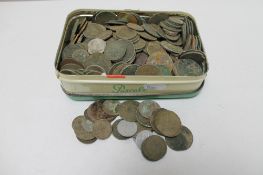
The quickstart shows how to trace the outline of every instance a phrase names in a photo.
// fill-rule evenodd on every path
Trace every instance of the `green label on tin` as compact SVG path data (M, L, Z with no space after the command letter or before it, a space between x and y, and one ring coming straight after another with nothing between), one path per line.
M141 86L134 88L125 86L127 85L119 84L115 84L117 85L113 85L113 89L112 89L114 93L142 93L146 91L144 87L142 86Z

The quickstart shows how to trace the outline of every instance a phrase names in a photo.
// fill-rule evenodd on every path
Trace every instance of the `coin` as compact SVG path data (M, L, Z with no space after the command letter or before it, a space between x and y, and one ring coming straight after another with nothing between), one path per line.
M135 73L137 69L139 66L135 64L131 64L133 65L129 65L122 69L121 72L122 75L135 75Z
M135 49L136 51L141 50L146 46L146 41L142 39L139 39L138 42L134 43Z
M117 126L120 121L124 119L119 119L115 121L112 126L112 133L114 137L120 140L124 140L129 138L127 137L125 137L120 134L117 129Z
M171 70L169 70L169 68L167 66L163 65L158 65L156 66L160 69L163 76L170 76L171 74Z
M83 140L77 137L77 139L81 142L85 144L89 144L93 143L98 139L96 138L89 140Z
M119 133L120 134L125 137L132 137L137 131L137 124L134 122L130 122L125 120L121 120L118 124L117 126L117 130Z
M138 123L145 127L150 128L151 128L150 119L148 118L143 117L140 113L138 109L136 112L136 118Z
M141 65L145 64L148 58L148 55L143 52L136 54L135 60L134 64Z
M93 131L91 132L86 131L83 127L82 125L83 121L85 121L86 120L84 116L79 116L75 118L72 122L72 127L75 133L76 137L82 140L89 141L87 140L91 140L95 138Z
M96 38L97 36L98 35L103 32L107 30L106 29L103 25L95 23L89 22L84 32L84 36L88 38Z
M165 49L170 52L177 53L179 54L183 52L183 49L182 48L171 44L166 41L162 41L161 44L164 48Z
M163 21L169 18L169 15L165 13L158 13L156 14L151 17L150 16L149 23L159 24L162 20Z
M71 58L66 58L62 60L59 65L59 69L61 69L61 67L67 64L71 63L79 65L83 68L84 68L83 64Z
M127 45L128 45L127 41L123 40L117 40L115 41L111 41L107 42L107 43L104 54L105 54L105 58L108 60L120 60L125 54L127 49Z
M100 120L96 120L94 123L93 128L93 133L96 138L100 139L104 139L108 138L111 134L112 130L111 124L105 119L98 119Z
M152 116L153 111L154 111L160 108L160 105L158 103L151 100L145 100L141 102L138 107L138 110L143 117L147 118L151 118Z
M147 60L146 64L159 65L164 65L168 67L170 71L172 70L173 66L173 62L170 56L165 52L161 51L156 51L158 52L155 52L150 55L149 56Z
M176 16L170 16L168 19L173 23L180 25L183 25L185 23L183 21Z
M83 67L78 64L73 63L70 63L63 65L60 70L61 71L65 69L74 70L82 69Z
M139 67L138 68L135 73L135 75L150 75L148 76L153 75L151 76L156 75L162 75L161 71L160 70L157 66L153 65L143 65Z
M110 38L112 36L113 32L111 30L107 30L103 32L101 32L101 33L97 35L97 38L104 40L106 40Z
M86 130L88 132L92 132L93 130L93 122L88 119L86 119L85 116L81 124L84 130Z
M147 40L153 41L157 40L157 38L145 32L138 32L139 35L143 38Z
M153 122L158 131L163 135L169 137L174 137L178 135L181 131L181 123L180 119L176 113L172 111L161 109L155 111L153 118Z
M72 59L73 59L81 63L84 63L88 57L89 55L87 51L83 49L77 49L76 51L75 49L72 55Z
M186 150L190 148L193 142L193 137L192 133L187 127L183 126L182 125L181 133L178 135L174 137L165 137L165 140L169 148L173 149L171 150L181 151Z
M104 24L109 21L111 20L115 20L117 19L117 15L115 13L106 11L101 11L97 13L96 14L94 20L94 22L100 24Z
M68 44L63 50L62 54L62 58L72 58L72 56L73 52L77 49L84 49L82 45L78 44Z
M141 146L141 150L144 157L149 160L152 161L156 161L161 159L162 158L163 158L167 151L167 146L165 142L161 137L156 135L151 135L153 136L150 136L146 139L143 142Z
M203 71L201 67L198 63L191 59L180 59L176 68L177 68L177 72L179 76L199 76L203 74Z
M148 34L149 34L157 38L160 38L160 36L152 26L151 24L144 23L142 26Z
M147 130L152 131L152 128L150 127L146 127L142 125L138 122L136 123L137 125L137 130L136 134L132 137L135 137L137 133L142 132L140 131Z
M110 115L118 115L117 111L116 113L116 107L121 103L117 100L106 100L103 102L103 106L102 107L104 112Z
M96 38L92 40L88 43L88 51L90 54L99 53L103 53L106 46L106 42L104 40L97 38Z
M134 58L135 60L136 51L135 53L135 48L132 42L131 41L127 41L126 39L127 47L126 52L122 59L123 62L128 62L133 61Z
M132 29L138 31L144 31L144 28L141 26L134 23L128 23L127 26Z
M160 44L160 43L156 41L151 41L153 42L148 42L147 47L146 49L148 54L150 55L154 53L155 52L166 52Z
M100 53L95 53L91 55L87 58L87 59L84 64L86 68L92 65L97 65L103 67L104 70L108 73L111 67L112 66L110 61L105 58L106 56L104 54Z
M134 140L138 148L141 149L141 146L144 141L144 140L153 135L153 133L151 131L147 130L142 130L144 131L140 131L139 134L138 132Z
M114 120L117 117L114 115L110 115L106 113L105 112L103 109L103 104L104 100L98 100L93 103L85 110L84 115L86 119L89 119L94 122L97 120L102 119L106 119L110 121Z
M116 36L121 39L130 40L135 37L136 37L137 33L137 32L125 26L116 31Z
M125 101L119 105L118 105L116 109L118 114L125 120L132 122L136 121L136 111L139 105L139 102L132 100L128 100L126 101Z

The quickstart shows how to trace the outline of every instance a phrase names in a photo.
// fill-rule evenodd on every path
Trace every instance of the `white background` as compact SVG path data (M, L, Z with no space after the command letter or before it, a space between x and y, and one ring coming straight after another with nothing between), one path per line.
M170 1L163 0L159 1L147 0L134 1L122 0L89 0L84 1L0 2L0 168L0 175L92 175L109 174L122 175L149 174L153 175L162 174L198 174L207 175L236 174L240 175L251 174L263 175L263 102L263 34L263 1L233 1L221 0L217 2L196 0ZM169 100L158 100L162 107L177 111L183 123L191 129L194 135L194 143L188 151L176 152L169 149L165 157L156 163L145 160L131 138L127 141L119 141L112 136L104 141L98 141L90 145L81 144L76 139L70 124L74 117L82 113L91 102L79 102L70 100L60 89L59 81L55 78L54 60L66 17L69 12L78 8L125 9L185 11L190 13L195 17L206 51L210 66L206 83L201 93L196 97L191 99Z

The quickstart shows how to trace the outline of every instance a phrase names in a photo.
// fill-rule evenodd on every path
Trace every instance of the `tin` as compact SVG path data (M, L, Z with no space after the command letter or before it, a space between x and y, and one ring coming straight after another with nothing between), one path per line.
M56 76L60 82L62 90L71 98L75 100L84 100L107 99L127 99L168 98L187 98L196 96L203 87L206 76L207 76L208 66L207 60L205 60L205 73L199 76L125 76L97 75L69 75L61 73L58 70L61 59L62 50L69 42L74 20L85 17L89 19L99 10L82 9L80 10L75 10L68 15L65 23L63 32L56 56L55 63ZM145 18L149 17L157 13L177 14L190 17L193 21L197 32L200 38L194 18L190 14L183 12L143 11L130 10L108 10L106 11L119 12L132 12L136 13L142 17ZM204 48L201 49L204 53Z

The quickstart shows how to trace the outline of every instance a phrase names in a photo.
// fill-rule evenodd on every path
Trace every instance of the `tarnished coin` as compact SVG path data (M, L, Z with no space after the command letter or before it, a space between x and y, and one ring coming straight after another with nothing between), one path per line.
M148 58L148 55L146 53L142 52L141 53L137 53L136 56L134 64L141 65L145 64Z
M124 120L122 120L118 123L117 128L118 133L125 137L132 137L137 131L137 124L135 122L131 122Z
M118 115L117 111L116 113L116 107L121 103L117 100L105 100L103 103L103 107L102 107L104 112L110 115Z
M150 136L146 139L143 142L141 146L141 150L144 157L149 160L152 161L156 161L161 159L166 154L167 150L167 146L164 140L164 139L157 135L153 135L151 136Z
M72 59L73 59L81 63L84 63L87 59L89 55L87 51L83 49L79 49L75 50L72 54Z
M138 68L135 73L135 75L147 75L151 76L152 74L152 76L157 75L155 76L162 75L161 71L160 70L157 66L153 65L143 65L139 67Z
M147 118L151 118L152 116L153 111L154 111L160 108L160 105L158 103L151 100L145 100L141 102L138 107L138 110L143 117Z
M105 47L105 51L104 53L107 60L119 60L125 55L127 48L128 42L124 40L117 40L115 41L111 41L107 42L106 49Z
M112 66L110 61L106 59L104 54L100 53L95 53L91 55L87 58L87 59L84 64L86 68L92 65L97 65L103 67L104 70L108 73L111 67Z
M105 101L101 100L98 100L93 103L85 110L84 115L86 119L89 119L94 122L97 120L102 119L108 119L106 120L111 121L115 119L116 117L116 115L110 115L106 113L105 112L103 109L103 102Z
M173 62L171 58L166 52L158 51L159 52L155 52L148 57L146 64L159 65L164 65L168 67L170 71L173 69Z
M136 121L136 112L139 105L139 102L132 100L128 100L126 101L125 101L117 106L116 111L117 109L117 112L120 116L121 117L125 120L132 122Z
M149 23L159 24L160 22L165 20L169 18L169 15L165 13L158 13L154 15L149 19Z
M181 133L181 123L180 119L176 113L172 111L166 110L165 110L161 108L161 109L155 111L153 117L154 121L153 121L155 126L160 133L165 136L170 137L174 137Z
M121 39L130 40L135 37L136 37L137 33L137 32L125 26L116 31L116 36Z
M136 134L144 130L147 130L152 131L152 128L150 127L146 127L142 125L138 122L136 123L137 125L137 131L135 135L133 136L135 139Z
M141 25L142 24L142 20L139 15L135 14L137 13L127 12L120 12L116 15L121 19L125 19L128 23L133 23Z
M97 38L98 35L103 32L107 30L106 29L103 25L95 23L89 22L88 25L85 30L84 33L83 33L86 38Z
M101 32L98 36L97 34L97 38L104 40L106 40L110 38L112 36L113 32L111 30L107 30L103 32Z
M111 124L105 119L99 119L101 120L97 120L94 122L93 129L93 133L96 138L100 139L104 139L108 138L111 134L112 130Z
M131 64L133 65L129 65L122 69L120 73L123 75L135 75L135 73L137 69L139 66L135 64Z
M104 40L97 38L96 38L92 40L88 43L88 51L90 54L99 53L103 53L106 46L106 42Z
M93 131L89 132L83 128L83 122L86 120L84 116L79 116L75 118L72 122L72 127L76 135L76 137L82 140L89 141L87 140L91 140L95 138Z
M166 52L163 48L158 41L151 41L153 42L148 42L146 49L148 54L150 55L154 53L155 52Z
M75 64L79 65L83 68L84 68L83 64L71 58L65 58L67 59L63 59L60 63L59 65L59 69L62 69L60 68L64 66L64 65L72 63Z
M143 117L140 113L138 109L136 112L136 118L138 123L145 127L150 128L151 128L151 126L150 119L148 118Z
M130 62L134 60L136 55L134 44L130 41L126 40L122 40L125 41L127 43L127 47L126 52L122 59L123 62Z
M87 120L84 116L85 119L82 121L81 125L82 124L83 129L87 131L88 132L93 132L93 122L88 119Z
M163 65L157 65L157 66L161 71L163 76L168 76L172 75L171 73L171 69L170 71L169 68L167 66Z
M111 20L115 20L117 19L117 15L115 13L106 11L101 11L97 13L96 14L94 20L95 23L103 24L103 25L107 22Z
M184 24L184 22L176 16L170 16L168 19L173 23L175 24L182 25Z
M177 75L180 76L199 76L203 74L203 72L202 68L198 63L191 59L180 59L178 63L176 69L177 67Z
M136 52L138 50L142 50L146 45L146 41L142 39L140 39L135 43L134 44Z
M153 41L157 40L157 38L145 32L138 32L139 35L143 38L147 40Z
M102 66L98 65L91 65L87 67L86 66L85 72L93 71L98 72L101 74L102 73L106 73L106 71Z
M85 144L89 144L93 143L98 139L96 138L89 140L83 140L79 138L77 138L79 141Z
M154 27L150 24L144 23L142 26L148 34L149 34L155 37L156 38L160 38L160 36L156 31Z
M72 58L72 55L75 50L80 49L84 49L82 45L78 44L69 44L63 49L62 56L63 60L65 58Z
M144 28L141 26L134 23L128 23L127 26L132 29L138 31L144 31Z
M73 63L69 63L64 65L60 68L60 71L62 71L66 69L71 70L78 70L83 68L84 67L78 64Z
M125 137L120 134L117 129L117 126L120 121L124 119L119 119L115 121L112 126L112 133L114 137L120 140L125 140L129 138L127 137Z
M162 41L161 44L164 48L165 49L170 52L179 54L183 52L183 49L180 47L173 45L166 41Z
M181 133L178 135L174 137L165 137L165 140L168 146L169 147L174 150L179 151L188 150L186 149L190 148L193 142L193 137L192 133L187 127L183 126L182 125Z
M141 146L144 141L144 140L153 135L154 134L150 131L148 130L144 130L138 133L137 134L134 140L138 148L141 149Z
M121 74L122 70L127 67L131 65L127 63L121 63L123 64L118 64L120 65L116 66L112 73L113 75L117 75Z

